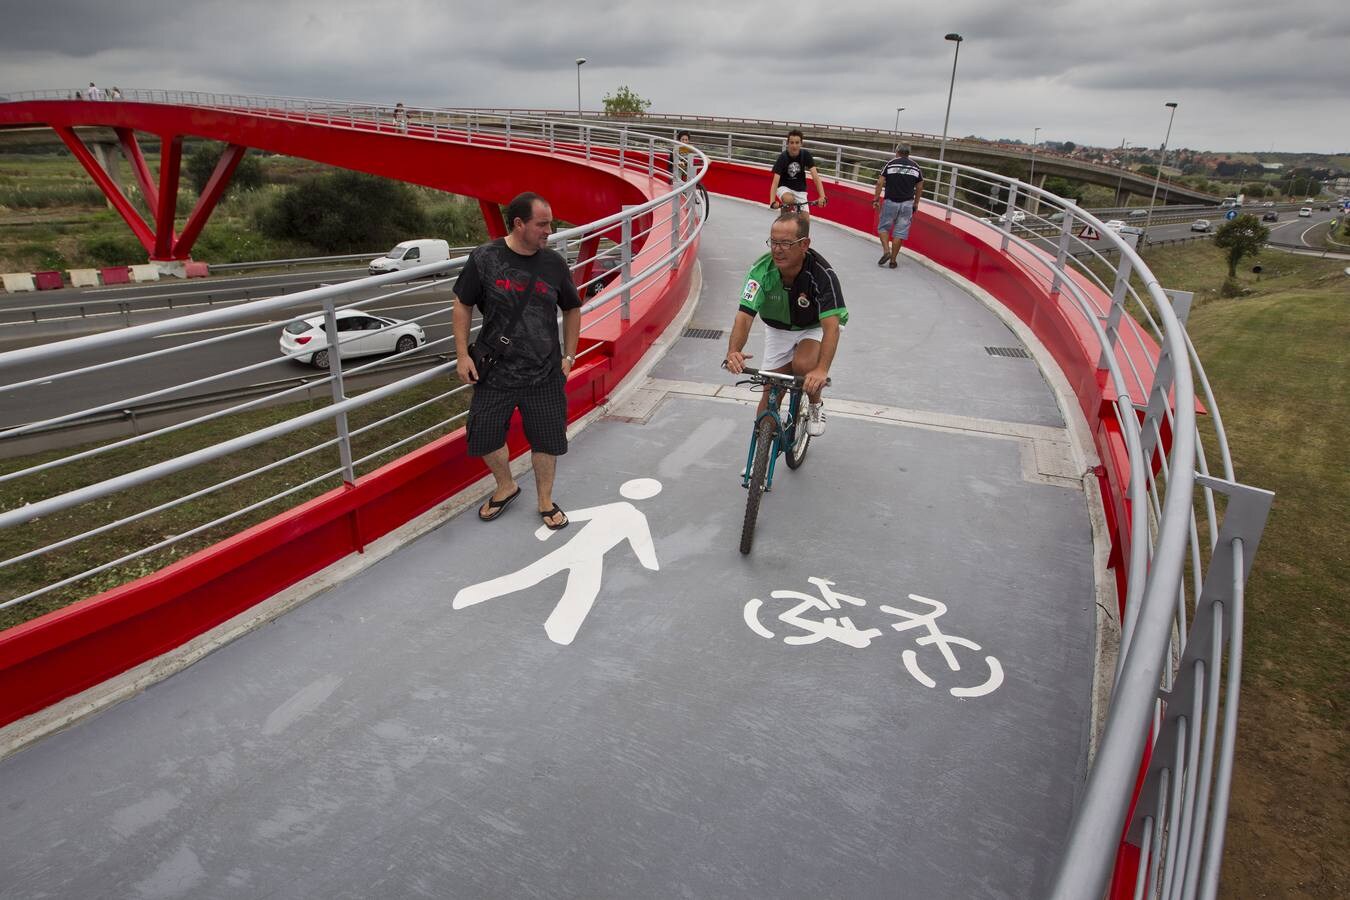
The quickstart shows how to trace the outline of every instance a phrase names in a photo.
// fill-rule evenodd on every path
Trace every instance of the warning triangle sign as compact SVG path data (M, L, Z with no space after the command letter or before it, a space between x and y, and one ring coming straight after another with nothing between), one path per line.
M1078 237L1083 240L1090 240L1095 241L1100 239L1100 233L1090 225L1085 224L1080 229L1078 233Z

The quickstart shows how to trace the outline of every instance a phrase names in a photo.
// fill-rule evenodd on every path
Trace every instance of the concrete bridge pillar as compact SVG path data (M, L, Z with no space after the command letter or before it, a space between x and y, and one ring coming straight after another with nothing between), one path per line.
M1038 212L1040 199L1038 195L1030 195L1028 199L1028 213L1035 216ZM1043 189L1047 178L1047 173L1042 172L1034 181L1034 186Z
M119 144L114 141L86 141L95 158L115 184L120 184L119 169L121 156ZM105 195L105 204L108 209L115 209L111 198Z

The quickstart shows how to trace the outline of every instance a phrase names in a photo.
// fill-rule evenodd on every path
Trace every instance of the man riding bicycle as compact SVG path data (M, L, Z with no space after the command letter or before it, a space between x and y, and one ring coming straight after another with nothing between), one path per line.
M751 355L743 353L756 314L764 318L765 333L763 369L804 377L804 389L809 399L808 433L813 437L823 434L825 426L822 393L848 314L837 275L826 260L809 246L810 217L804 213L786 212L773 222L768 243L771 250L756 261L747 276L730 337L724 365L733 373L740 374ZM767 394L761 397L759 412L767 408Z
M786 149L779 154L773 166L769 202L770 208L786 207L790 211L797 211L794 206L809 212L808 176L814 181L819 198L814 204L823 206L827 201L823 185L812 154L803 148L803 133L798 129L793 129L787 134Z

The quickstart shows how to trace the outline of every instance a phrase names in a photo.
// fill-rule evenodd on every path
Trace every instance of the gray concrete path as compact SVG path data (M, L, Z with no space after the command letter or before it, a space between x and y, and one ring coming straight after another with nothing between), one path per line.
M874 243L819 225L816 246L839 268L853 318L834 374L829 425L798 472L782 469L763 505L754 553L737 553L745 497L738 476L753 415L752 399L717 368L723 341L684 337L626 406L582 431L561 463L557 497L574 519L561 533L539 532L532 484L497 523L459 515L365 571L127 702L0 762L0 897L879 897L1040 897L1054 866L1086 760L1093 651L1092 540L1084 493L1065 460L1061 416L1033 361L988 357L982 347L1017 345L1000 321L949 281L907 258L896 272L876 268ZM716 202L703 247L704 291L692 325L728 328L742 273L761 248L771 213L730 201Z

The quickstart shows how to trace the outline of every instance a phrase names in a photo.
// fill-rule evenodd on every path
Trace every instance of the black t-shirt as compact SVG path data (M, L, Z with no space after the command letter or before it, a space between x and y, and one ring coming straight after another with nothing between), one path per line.
M894 202L902 202L915 199L915 186L923 180L922 170L911 158L898 156L887 162L882 171L885 181L885 199Z
M490 386L500 388L517 388L538 384L560 370L561 348L556 317L557 311L580 308L581 301L565 259L557 252L546 248L530 256L519 255L510 249L502 238L480 246L472 251L453 288L460 302L480 309L484 322L477 339L497 348L496 340L507 328L519 303L528 302L514 331L509 348L498 353L499 361L490 379ZM525 298L525 292L536 275L533 297Z
M815 166L813 155L803 147L795 158L789 155L787 151L781 152L774 165L772 171L780 176L779 186L791 189L795 192L803 192L807 190L807 173Z

